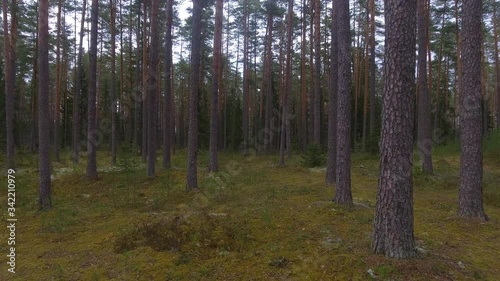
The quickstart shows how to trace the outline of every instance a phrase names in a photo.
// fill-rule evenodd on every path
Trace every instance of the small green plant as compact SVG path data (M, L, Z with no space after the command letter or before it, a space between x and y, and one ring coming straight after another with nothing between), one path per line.
M316 144L309 144L306 153L301 156L302 157L302 161L301 161L304 166L311 168L325 165L326 161L326 159L324 151L320 145Z
M119 154L117 166L119 167L121 171L125 172L129 172L136 169L140 164L134 156L133 149L131 144L121 146L121 150Z

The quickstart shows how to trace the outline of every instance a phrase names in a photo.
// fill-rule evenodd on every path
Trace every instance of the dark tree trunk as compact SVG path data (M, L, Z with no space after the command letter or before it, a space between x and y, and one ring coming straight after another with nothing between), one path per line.
M147 35L147 14L147 3L143 2L143 21L142 44L142 97L141 101L142 107L142 132L141 151L142 161L146 163L147 157L147 148L148 142L147 138L148 134L148 83L147 79L148 75L148 64L147 57L148 53L147 42L148 42Z
M495 81L496 81L495 85L496 97L497 101L496 106L496 125L497 129L500 129L500 70L499 53L498 26L499 16L497 16L496 7L498 2L494 2L493 5L494 9L493 10L494 39L494 43L495 47L494 46L495 64L495 73L496 77Z
M114 0L110 0L110 10L111 42L111 124L112 129L111 132L111 149L112 159L111 164L112 166L116 164L116 125L116 111L117 107L116 94L116 54L115 50L116 46L115 42L116 32L115 28L116 10L116 4ZM123 84L122 79L119 83Z
M482 220L488 220L483 208L483 193L482 188L483 166L482 144L481 77L481 36L482 0L463 0L463 9L462 32L461 36L462 42L461 46L462 62L462 90L460 98L460 125L461 129L460 136L461 142L460 175L459 204L458 215L464 217L469 217L478 218Z
M336 183L336 168L337 136L336 132L337 126L337 110L338 66L338 27L337 2L334 0L332 3L332 26L331 30L332 34L331 41L331 48L330 75L331 85L329 91L328 116L328 143L327 160L326 183L329 187Z
M89 74L88 97L88 125L87 138L88 142L87 147L87 177L90 179L96 179L98 178L96 158L96 152L98 141L97 137L98 137L96 117L96 85L97 71L97 44L98 14L98 0L92 0L91 15L91 27L89 55Z
M148 177L153 177L155 173L156 153L156 141L157 109L158 105L156 101L158 90L157 78L159 77L158 72L158 24L157 22L158 18L159 0L151 0L151 17L150 26L151 41L150 46L149 69L148 73L149 79L149 86L147 99L148 103L148 142L147 147L148 155L147 159L148 165L147 173Z
M51 167L49 149L50 151L50 134L49 97L49 53L49 30L48 26L49 10L48 0L40 0L38 10L39 14L38 31L38 45L39 73L40 81L46 81L39 84L38 118L39 122L39 205L41 210L47 210L52 208L51 193Z
M351 157L350 153L351 143L351 95L350 91L351 87L351 74L350 33L349 10L349 0L336 0L338 9L337 13L338 33L337 31L338 49L338 80L337 89L338 93L337 106L337 126L336 130L337 136L337 148L336 189L335 196L333 201L338 204L347 205L352 205L351 182Z
M56 161L59 162L60 160L60 140L59 136L60 126L60 115L61 81L61 35L61 13L63 2L62 0L59 0L57 10L57 28L56 51L56 81L55 90L54 121L54 131L53 129L54 137L54 156Z
M427 81L427 62L426 58L427 54L426 35L426 0L418 0L417 21L418 51L418 87L419 91L418 100L418 136L417 145L421 162L422 160L422 171L427 174L433 173L432 156L431 116L431 103L429 93L429 87Z
M272 123L272 96L273 92L272 79L272 75L271 71L273 58L272 57L272 51L273 29L273 15L271 11L267 11L267 30L265 48L264 74L263 81L263 90L266 96L265 109L264 149L267 154L269 152L272 146L273 138Z
M243 17L244 30L243 47L243 90L242 121L243 141L243 154L247 153L248 146L249 126L249 82L248 49L248 2L244 0L243 5L244 14Z
M415 15L417 0L385 0L385 21L386 25L385 38L384 86L382 123L380 171L372 247L374 252L392 258L414 258L417 254L414 240L413 227L413 182L412 177L413 147L415 70L416 19Z
M369 134L372 139L375 134L375 97L376 99L375 90L376 74L375 55L376 57L375 50L375 43L376 45L375 36L375 0L370 0L370 58L369 67L370 75L369 80L370 102L370 115L369 120L370 132Z
M3 22L4 29L5 71L4 69L5 77L5 101L7 146L7 168L15 168L14 157L15 148L14 129L14 117L15 95L15 64L16 58L15 51L15 34L9 32L8 16L7 14L9 9L7 0L2 0ZM16 26L15 19L14 13L11 13L11 25ZM11 11L14 11L13 6Z
M75 89L73 103L73 126L72 130L73 136L73 163L79 163L80 143L80 137L81 133L80 120L80 100L83 83L84 74L83 67L82 56L83 58L83 43L85 20L86 7L87 1L85 0L83 2L82 15L80 27L78 52L77 63L76 70L77 68L77 73Z
M173 141L173 117L172 80L172 74L171 70L172 66L172 32L173 10L173 0L167 0L166 21L167 29L166 27L165 46L165 86L164 111L163 115L164 120L163 127L163 164L164 168L170 168L171 164L171 149Z
M291 95L292 64L291 53L292 53L293 11L293 0L289 0L288 7L288 11L286 48L287 48L286 53L285 78L285 85L283 95L283 103L281 123L280 155L280 165L285 165L285 144L287 149L289 152L291 143L288 142L290 132L289 127L289 122L288 118L289 114L289 95Z
M218 84L222 81L219 81L221 68L221 56L222 34L222 22L223 4L223 0L217 0L216 3L215 26L214 36L213 63L213 80L212 97L211 110L210 133L210 149L209 172L218 172L218 159L217 155L218 147L218 106L220 85Z
M302 18L301 22L302 26L301 43L301 76L300 74L301 80L301 120L300 127L301 145L302 151L306 151L307 147L307 101L307 90L306 67L306 7L306 0L302 0Z
M321 144L321 83L321 52L320 29L320 18L321 4L320 0L315 0L314 9L314 54L315 58L314 79L313 115L314 117L313 129L314 133L314 142L319 145Z
M190 77L191 81L190 87L189 108L188 148L187 180L186 189L188 191L198 189L197 176L197 163L198 141L198 106L200 82L200 61L202 20L203 0L193 0L193 12L192 16L193 22L191 38L191 73Z
M140 134L141 118L141 103L142 99L141 90L141 74L142 76L141 63L142 59L141 54L142 54L140 46L141 34L141 6L139 0L137 3L137 21L136 40L136 44L137 48L136 52L137 60L136 58L135 83L134 111L134 147L138 152L141 147L141 143L142 139Z

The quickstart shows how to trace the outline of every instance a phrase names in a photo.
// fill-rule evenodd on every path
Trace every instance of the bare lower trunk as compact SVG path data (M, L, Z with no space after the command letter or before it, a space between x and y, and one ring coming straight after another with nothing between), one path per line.
M413 182L412 177L413 155L414 101L415 88L414 84L415 64L416 18L415 13L417 0L386 0L385 17L386 28L384 74L391 79L385 79L384 85L380 169L379 184L377 194L376 210L372 246L374 252L392 258L414 258L417 254L414 241L413 226Z
M461 144L460 171L459 205L458 214L463 217L471 217L486 220L487 218L483 208L483 194L482 185L483 169L482 138L481 85L481 28L482 0L464 0L463 4L462 41L461 49L462 57L462 90L460 98L460 124L461 130L460 134Z

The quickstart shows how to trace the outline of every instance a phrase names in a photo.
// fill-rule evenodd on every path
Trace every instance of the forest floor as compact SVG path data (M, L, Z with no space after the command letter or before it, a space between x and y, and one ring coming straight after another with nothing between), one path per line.
M97 182L86 180L84 164L73 167L69 158L53 165L58 174L53 182L53 210L44 213L37 210L37 177L35 161L21 160L16 179L17 201L16 274L9 273L6 268L7 238L0 245L2 257L0 280L281 280L500 280L500 133L485 141L484 168L484 206L490 220L485 222L456 218L459 177L459 146L455 142L434 150L435 175L426 176L414 168L414 209L416 242L422 253L420 258L411 260L393 260L371 253L370 245L378 176L379 160L373 155L354 153L352 161L352 189L355 205L349 210L331 203L335 189L325 187L325 168L304 168L298 155L291 156L285 167L277 167L278 156L258 156L244 157L236 153L220 153L220 173L207 174L207 152L200 153L198 178L201 192L185 192L185 151L176 151L171 170L163 170L159 160L156 177L148 179L143 165L134 167L141 159L120 159L120 164L126 171L103 169ZM99 167L109 167L110 157L109 152L99 151ZM3 202L2 221L6 223L6 206ZM1 192L0 201L7 202L6 192ZM3 227L2 237L7 237L7 228Z

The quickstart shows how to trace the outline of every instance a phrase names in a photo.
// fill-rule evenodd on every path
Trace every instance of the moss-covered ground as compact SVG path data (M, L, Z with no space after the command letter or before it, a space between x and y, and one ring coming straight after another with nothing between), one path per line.
M15 276L6 270L7 238L0 244L1 262L0 280L299 280L500 280L500 138L498 134L485 141L484 172L484 205L489 218L488 222L461 219L456 216L458 191L459 147L455 142L435 149L434 158L435 175L423 175L415 164L414 179L415 238L422 257L412 260L393 260L371 253L370 248L378 174L378 159L373 155L354 153L352 164L352 188L355 204L353 208L346 209L331 203L335 189L325 187L325 168L307 168L302 165L300 155L292 156L285 167L278 167L278 156L256 156L244 157L236 153L220 153L221 172L214 174L207 174L207 153L201 150L199 158L199 192L184 192L186 151L176 151L172 170L158 168L156 178L147 178L144 166L128 167L128 171L102 170L98 181L89 181L84 177L85 165L73 166L68 158L52 167L57 175L53 183L53 210L44 213L37 210L37 173L30 155L24 157L17 172L17 255ZM108 167L110 161L109 152L99 151L99 167ZM6 204L2 202L2 221L6 221ZM1 192L0 201L7 202L6 192ZM2 237L9 235L3 226Z

